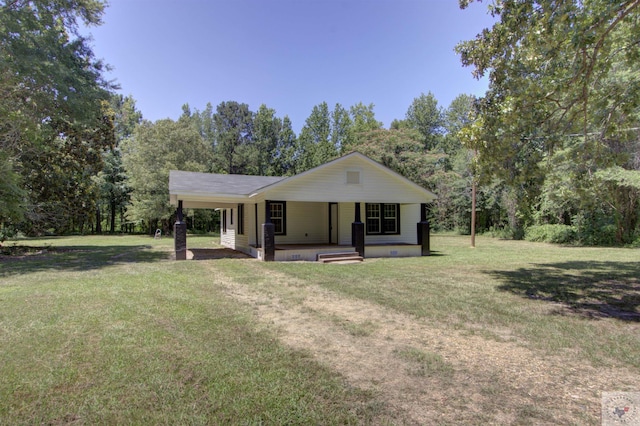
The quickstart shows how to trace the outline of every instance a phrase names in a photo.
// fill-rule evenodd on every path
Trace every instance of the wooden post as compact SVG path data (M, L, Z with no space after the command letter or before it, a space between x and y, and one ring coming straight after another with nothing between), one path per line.
M474 176L472 184L472 196L471 219L471 247L475 249L476 214L476 182Z
M478 155L478 151L477 147L474 151L474 155L472 165L472 195L471 218L471 248L475 248L476 220L476 212L477 190L477 182L478 166L477 161Z
M352 245L359 254L360 256L364 258L365 250L365 237L364 224L361 220L360 203L355 203L355 216L354 221L352 224Z
M428 221L426 212L427 206L424 202L420 205L421 213L421 219L419 223L417 223L417 236L418 244L421 245L421 256L430 256L430 225Z
M186 260L187 242L187 228L186 224L183 220L183 204L182 200L178 201L178 206L176 214L177 219L174 225L174 240L175 256L176 260Z
M263 242L263 261L275 261L275 225L271 221L271 216L270 201L266 200L265 203L265 222L262 226Z

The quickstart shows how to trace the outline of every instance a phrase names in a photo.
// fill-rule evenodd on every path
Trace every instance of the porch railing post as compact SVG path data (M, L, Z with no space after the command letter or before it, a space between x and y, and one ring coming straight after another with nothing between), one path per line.
M352 245L359 254L363 259L365 255L365 237L364 224L361 220L361 214L360 203L356 201L355 206L355 216L354 221L352 224Z

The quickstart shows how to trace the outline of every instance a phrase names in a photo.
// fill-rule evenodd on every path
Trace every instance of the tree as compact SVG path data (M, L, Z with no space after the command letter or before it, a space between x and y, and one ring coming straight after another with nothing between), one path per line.
M638 171L631 160L638 136L633 129L639 125L640 79L637 64L640 53L637 35L640 30L640 0L610 2L606 0L578 1L513 0L492 4L489 11L500 20L490 29L486 29L473 40L461 43L456 47L464 65L474 66L474 75L480 77L488 73L490 85L487 94L477 102L482 124L478 157L484 170L490 170L507 181L518 194L518 215L523 225L538 220L549 220L548 216L534 212L538 202L557 217L573 216L571 223L585 223L584 216L603 230L618 211L628 210L614 202L609 210L584 198L575 205L571 192L566 192L561 200L550 179L551 174L586 194L598 193L599 180L592 178L598 171L617 166L633 172ZM567 173L561 177L556 172L563 168ZM569 210L562 211L561 205L571 206ZM626 231L618 229L617 235L625 235ZM466 7L469 1L461 1L461 7ZM622 187L615 185L615 191L624 191ZM616 223L629 223L628 218ZM549 170L551 164L558 169Z
M443 123L442 112L438 106L438 102L433 94L430 91L426 96L423 92L419 97L414 99L406 114L406 120L409 126L417 131L422 135L425 149L430 150L437 147L440 140L440 136L443 132Z
M275 164L274 160L279 156L278 149L279 138L282 128L282 121L275 116L275 110L267 107L266 105L262 104L255 115L253 126L253 138L255 162L255 174L264 176L267 175L275 175Z
M79 0L71 2L59 0L34 0L29 2L17 1L0 1L0 147L3 152L4 169L10 164L12 172L20 175L21 179L11 178L2 181L0 191L14 193L15 185L23 185L24 202L12 206L11 217L0 217L0 220L14 220L19 216L25 217L25 227L31 231L48 227L45 221L48 216L56 223L50 227L60 230L67 229L71 223L86 223L85 210L93 201L88 199L90 192L86 174L95 172L97 154L109 142L105 132L108 126L103 101L108 98L111 87L103 78L103 64L95 59L86 39L78 35L79 20L87 26L99 25L105 3L97 0ZM56 182L47 181L47 174L63 179ZM60 192L53 192L51 187L58 187ZM60 187L61 182L67 182L67 186ZM70 206L76 209L59 210ZM76 197L66 200L61 197Z
M420 133L412 129L394 130L379 129L358 133L353 147L363 154L373 159L395 171L423 187L433 190L434 186L434 178L438 171L438 163L442 155L425 152Z
M216 131L214 115L215 116L212 104L208 102L204 110L199 111L195 108L193 113L188 104L183 105L183 114L181 118L184 119L189 120L197 131L210 147L212 151L216 149ZM214 159L208 170L210 172L217 171L217 165L214 163L222 164L221 160L216 161Z
M232 174L238 174L247 173L251 164L253 128L253 114L249 109L248 104L240 104L234 101L221 102L217 107L213 119L215 139L213 149L215 155L214 159L217 171Z
M297 172L307 170L325 163L337 157L338 153L337 148L330 142L331 126L331 119L329 110L326 102L322 102L321 104L314 106L310 115L306 120L298 139L299 143L300 158L297 167Z
M446 135L442 138L441 145L442 150L447 154L452 155L462 148L458 135L461 130L466 126L470 125L473 119L475 110L474 109L475 97L471 95L461 94L455 98L443 113L442 126Z
M0 244L6 239L8 230L5 227L4 221L11 223L17 223L22 219L24 210L23 206L24 198L26 194L22 187L20 175L14 171L12 162L5 153L0 152L0 200L3 200L0 204L0 234Z
M160 219L165 230L170 230L170 218L176 209L169 204L168 178L170 170L197 171L202 172L206 171L211 160L211 152L209 147L188 119L183 118L177 121L168 119L160 120L153 123L144 120L135 130L132 138L125 140L122 145L123 163L129 175L132 204L126 215L133 220L144 221L148 224L150 233L155 230Z
M282 176L293 175L295 172L295 164L299 154L297 151L297 138L292 128L292 124L289 117L285 116L282 121L282 125L278 137L278 141L274 159L272 157L274 176Z
M20 229L28 235L40 235L46 231L61 234L73 231L84 232L84 228L93 224L98 192L93 177L99 173L103 166L102 153L114 144L111 117L106 116L102 129L87 129L80 126L66 123L57 123L54 128L60 131L56 134L48 134L46 140L39 149L32 149L22 154L20 158L23 169L25 186L27 193L27 201L24 221L20 225Z
M99 196L96 214L96 233L102 233L102 207L106 206L109 213L109 233L115 233L116 214L120 212L121 222L130 200L131 189L128 184L128 176L124 168L120 146L122 142L132 137L135 128L142 120L142 114L137 109L133 97L115 94L111 97L110 106L110 113L113 117L113 122L115 137L115 145L109 148L103 152L103 170L96 176L95 181L99 189Z
M486 124L496 128L509 122L517 132L526 131L526 136L531 136L532 127L541 129L546 134L562 134L579 129L585 136L593 126L607 128L607 122L616 111L637 107L639 86L635 84L616 87L610 86L608 96L617 100L625 93L628 102L602 102L601 83L622 68L633 69L640 54L640 48L632 34L637 34L640 24L638 20L640 0L610 2L606 0L553 2L544 0L506 1L490 6L491 15L501 18L490 30L486 29L473 40L461 43L456 47L464 65L474 66L474 75L480 77L489 72L490 90L481 104ZM595 122L590 119L591 108L598 103L604 107L605 122ZM469 1L461 1L461 6L465 8ZM519 114L523 119L517 120Z
M0 1L0 76L0 118L5 144L8 136L18 136L25 125L32 130L36 125L58 117L92 121L100 109L99 101L109 96L105 91L110 85L102 78L103 64L95 59L86 39L78 35L79 19L87 26L100 25L105 3L98 0L79 0L72 2L57 0L9 1Z
M340 103L336 103L335 107L331 114L331 134L330 136L331 144L337 152L344 152L344 148L349 145L352 137L351 133L352 123L349 113Z
M142 113L137 109L135 99L130 95L126 97L120 94L113 94L110 99L110 105L113 111L113 117L115 132L116 143L118 144L122 141L129 138L133 135L136 126L142 122Z

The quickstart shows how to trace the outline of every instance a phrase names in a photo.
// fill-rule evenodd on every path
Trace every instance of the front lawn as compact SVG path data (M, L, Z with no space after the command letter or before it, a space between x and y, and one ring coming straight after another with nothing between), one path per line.
M282 302L276 308L301 306L300 315L310 315L361 343L364 351L385 326L378 318L356 320L309 305L308 295L324 292L333 300L356 301L411 319L426 330L486 344L485 352L493 346L532 356L551 367L566 368L584 389L576 413L565 414L577 424L599 424L599 392L632 389L640 380L640 253L637 249L580 248L479 238L476 249L468 248L468 238L435 235L432 241L433 257L399 259L368 259L360 265L327 265L309 262L265 263L248 258L176 262L169 260L173 240L123 236L34 239L16 243L33 248L0 258L0 424L221 424L324 424L401 423L405 417L377 391L355 385L348 373L317 357L313 346L302 348L287 343L280 329L259 315L276 298ZM473 347L454 354L444 339L441 346L401 347L389 352L411 367L421 382L439 383L440 391L472 423L553 423L567 402L560 381L566 378L539 376L522 381L537 386L549 382L548 392L502 384L499 364L491 373L474 371ZM595 378L593 372L614 370L625 370L629 380L614 382ZM189 247L215 248L212 236L189 236ZM477 386L477 395L465 402L451 400ZM434 423L454 424L456 419L444 417Z

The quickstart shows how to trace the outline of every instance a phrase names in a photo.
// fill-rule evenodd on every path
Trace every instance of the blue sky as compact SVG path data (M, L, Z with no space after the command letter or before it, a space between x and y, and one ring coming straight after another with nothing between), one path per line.
M388 127L393 119L402 119L413 99L424 93L433 92L441 107L447 107L459 93L482 95L486 89L487 81L477 81L471 75L471 69L462 67L453 49L458 42L470 39L493 22L484 4L473 4L466 10L459 9L457 0L175 0L111 0L101 26L89 29L95 54L114 68L107 76L121 86L120 92L134 97L145 118L153 121L164 118L178 119L183 103L201 111L209 101L214 107L224 100L247 103L254 112L263 103L274 109L279 117L289 116L297 133L316 104L326 101L331 109L337 102L347 108L359 102L375 105L376 118Z

